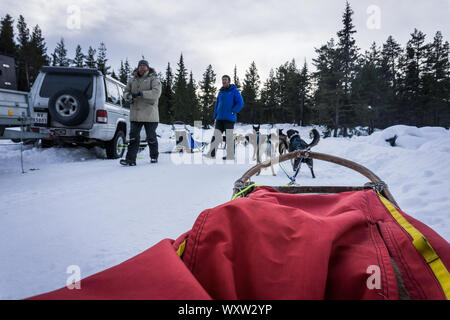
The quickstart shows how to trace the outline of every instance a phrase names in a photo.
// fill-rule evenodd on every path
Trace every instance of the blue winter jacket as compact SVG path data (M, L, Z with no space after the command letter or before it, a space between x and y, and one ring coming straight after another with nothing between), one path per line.
M221 88L216 101L214 112L214 120L226 120L236 122L237 118L236 117L238 112L243 108L244 102L242 97L239 91L233 83L228 89Z

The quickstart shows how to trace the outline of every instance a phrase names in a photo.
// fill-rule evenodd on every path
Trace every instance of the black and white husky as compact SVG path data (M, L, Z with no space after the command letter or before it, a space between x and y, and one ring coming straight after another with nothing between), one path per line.
M291 129L287 131L288 143L288 151L291 152L299 150L309 150L316 145L317 145L320 139L320 133L315 129L313 129L310 134L313 140L309 144L304 141L300 136L299 131ZM296 158L292 163L293 171L298 173L297 170L302 163L306 163L310 170L313 178L315 178L313 167L313 159L309 158Z

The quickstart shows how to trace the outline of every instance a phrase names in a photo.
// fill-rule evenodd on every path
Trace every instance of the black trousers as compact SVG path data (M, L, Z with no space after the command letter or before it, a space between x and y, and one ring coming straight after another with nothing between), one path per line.
M150 158L157 159L159 154L158 149L158 142L157 140L156 129L159 123L155 122L139 122L131 121L130 136L130 141L127 152L126 159L131 161L135 161L137 156L138 151L140 144L140 133L143 126L145 129L147 138L147 142L149 147L150 153Z
M226 135L227 147L227 155L230 159L234 157L234 144L233 131L235 123L231 121L225 120L216 120L214 134L211 141L210 156L215 157L216 148L222 140L221 138L223 133L226 132L227 136ZM216 143L216 135L218 140ZM227 129L231 129L228 132Z

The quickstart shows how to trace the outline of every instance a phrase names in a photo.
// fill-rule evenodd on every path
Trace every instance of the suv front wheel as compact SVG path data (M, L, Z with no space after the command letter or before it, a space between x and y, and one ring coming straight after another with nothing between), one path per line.
M112 159L117 159L122 157L124 153L125 149L125 135L123 131L121 130L117 130L112 140L107 142L105 146L107 157L107 158Z

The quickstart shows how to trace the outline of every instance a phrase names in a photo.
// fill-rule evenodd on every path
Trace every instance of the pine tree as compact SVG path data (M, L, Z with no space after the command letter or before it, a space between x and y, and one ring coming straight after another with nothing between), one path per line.
M30 41L30 33L24 18L21 14L17 23L18 35L18 53L17 58L18 72L18 89L21 90L28 91L30 88L30 77L29 66L31 58Z
M333 38L326 44L316 50L318 57L312 60L317 71L313 74L317 88L314 94L317 122L327 126L329 130L334 129L334 135L337 136L337 130L340 125L340 118L343 90L341 84L341 67L339 63L338 54L334 40Z
M30 40L30 33L24 18L21 14L19 18L17 25L18 33L18 44L21 49L27 48L27 46Z
M271 123L281 122L281 118L277 117L279 109L279 86L273 69L271 69L269 73L269 77L264 83L263 87L261 90L261 98L260 100L262 104L264 110L263 115L264 115L261 120L264 122Z
M173 102L174 97L173 88L173 76L171 67L169 62L166 69L165 78L161 79L162 87L162 91L161 96L159 102L159 108L160 112L161 122L165 123L169 123L173 122L174 117Z
M37 24L33 30L31 37L29 50L30 50L30 58L29 64L30 68L29 73L30 71L30 83L32 84L37 77L42 66L48 65L49 59L46 53L47 50L44 38L43 38L41 29Z
M237 74L237 67L235 64L233 75L233 81L238 90L242 89L241 88L241 85L240 80Z
M312 84L311 83L311 78L309 73L308 66L305 59L304 64L300 72L299 78L300 82L300 89L299 87L300 95L300 112L298 125L304 125L307 121L306 115L310 115L310 107L309 107L311 99L310 94Z
M88 53L86 57L85 55L85 65L89 68L96 68L96 57L95 59L96 50L89 46Z
M400 76L400 60L403 50L399 44L394 40L392 36L389 36L385 44L383 44L383 48L381 54L381 70L384 82L384 86L385 90L383 99L386 106L384 113L379 115L381 117L379 123L382 128L394 124L400 112L399 109L399 103L398 99L399 89L398 80Z
M10 15L6 14L5 18L1 20L0 27L0 54L8 55L16 58L17 50L16 45L14 41L14 21Z
M297 68L295 60L293 60L282 65L276 70L276 77L279 88L279 94L281 121L283 122L296 123L300 123L301 106L302 102L301 91L301 84L300 73Z
M342 83L344 90L344 94L349 94L351 87L350 82L351 84L355 71L355 66L358 57L357 54L358 49L355 44L355 40L353 35L356 31L352 21L353 10L351 8L349 3L347 1L345 12L344 12L342 21L344 25L342 30L338 31L337 35L339 40L337 46L337 50L339 59L342 64L341 72L343 76Z
M242 122L251 123L259 123L262 116L261 104L259 98L260 77L255 63L253 60L249 68L246 72L243 84L242 95L245 105L241 112L239 114Z
M174 114L175 120L180 121L184 121L186 114L187 104L186 106L187 96L187 70L184 63L183 55L181 54L178 64L177 72L175 76L174 87Z
M57 66L63 66L68 67L70 64L70 59L67 58L67 50L65 46L65 43L63 38L62 37L60 41L57 45L54 51L54 56L53 54L54 59L53 63Z
M386 81L395 89L397 88L398 65L398 60L402 53L401 46L394 40L392 36L389 36L385 44L383 44L382 56L383 72L384 72Z
M370 134L373 132L376 120L380 114L384 114L386 109L385 100L385 94L387 85L383 77L382 62L381 52L374 42L369 50L361 57L357 73L353 84L352 85L352 100L355 105L355 111L356 115L354 123L350 123L354 126L361 125L368 125Z
M127 57L124 64L124 73L125 73L127 77L127 81L129 80L132 74L130 65Z
M73 60L72 58L72 62L73 66L83 68L84 66L84 62L85 56L82 52L82 49L80 45L78 44L75 51L75 56Z
M214 105L216 98L216 93L217 89L215 86L216 79L216 75L211 65L208 65L207 69L203 74L203 80L199 83L200 87L200 97L199 101L201 113L201 119L203 124L211 124L214 120Z
M119 77L117 76L114 70L111 72L111 77L115 79L120 81Z
M423 100L423 82L422 82L425 69L427 46L425 43L425 39L426 35L419 30L415 29L411 35L411 39L407 43L405 56L401 60L401 65L403 74L401 91L402 99L402 105L400 110L403 117L402 121L407 124L414 125L423 125L424 113L422 104Z
M54 51L51 55L51 66L57 66L57 56L55 52Z
M123 65L123 60L120 61L119 76L119 81L120 81L125 84L127 84L128 78L127 74L125 72L124 63Z
M355 115L354 105L352 104L350 99L351 89L351 83L353 82L356 72L356 65L358 57L358 49L355 44L356 42L353 36L356 31L352 21L353 10L351 8L349 3L347 2L342 21L343 23L343 28L337 34L339 40L337 46L337 50L340 68L342 76L340 81L343 89L342 94L342 106L339 107L339 117L336 121L338 127L342 124L344 127L344 134L345 136L346 129L354 119L352 119Z
M106 52L107 50L105 44L102 42L99 47L98 50L97 60L96 63L97 69L101 71L104 75L108 75L110 74L109 70L111 67L106 65L108 60L106 57Z
M187 122L193 125L195 121L199 120L199 115L200 115L198 102L197 93L196 95L197 86L194 79L192 71L190 73L189 81L187 85L187 101L188 107Z
M450 81L449 42L444 42L442 34L439 30L435 35L433 42L427 47L427 51L424 71L423 82L424 98L423 105L427 115L425 124L435 126L446 125L450 125Z

